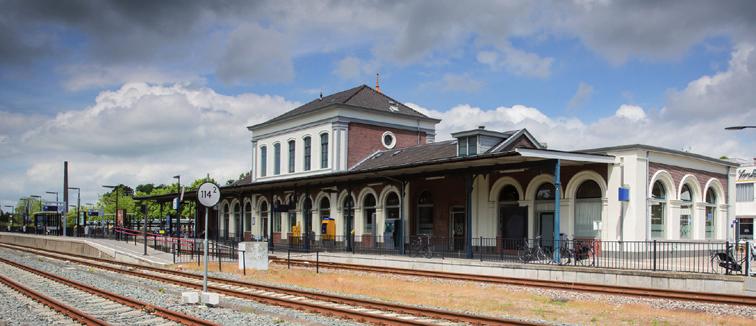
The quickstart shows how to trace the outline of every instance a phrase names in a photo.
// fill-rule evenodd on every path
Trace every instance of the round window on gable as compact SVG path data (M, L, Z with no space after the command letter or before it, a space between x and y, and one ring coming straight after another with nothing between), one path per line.
M396 144L396 139L395 135L391 132L389 131L385 131L387 132L384 132L381 139L382 143L385 148L390 149L394 148Z

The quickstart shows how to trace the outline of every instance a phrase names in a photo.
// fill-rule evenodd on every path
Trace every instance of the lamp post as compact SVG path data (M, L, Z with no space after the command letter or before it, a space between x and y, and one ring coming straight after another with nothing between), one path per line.
M58 205L58 201L59 199L58 194L59 194L58 192L48 191L47 190L46 194L55 194L56 196L56 206ZM71 189L70 187L69 189Z
M72 190L76 190L77 192L77 202L76 209L77 213L76 220L76 225L79 226L79 222L81 217L80 208L81 205L80 200L80 188L78 187L70 187L67 189Z
M117 228L117 222L118 206L118 202L119 196L118 187L116 186L108 185L104 185L101 187L112 189L116 192L116 198L114 216L114 223Z
M175 235L180 238L180 234L181 212L181 190L180 175L173 176L173 178L178 180L177 181L178 186L177 190L178 194L176 214L177 220L177 225L175 225L176 230Z

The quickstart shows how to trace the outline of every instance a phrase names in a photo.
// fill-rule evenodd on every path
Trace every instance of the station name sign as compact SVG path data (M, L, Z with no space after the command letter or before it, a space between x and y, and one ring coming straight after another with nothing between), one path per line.
M745 169L738 172L737 181L736 179L737 182L750 181L756 181L756 168L750 170Z

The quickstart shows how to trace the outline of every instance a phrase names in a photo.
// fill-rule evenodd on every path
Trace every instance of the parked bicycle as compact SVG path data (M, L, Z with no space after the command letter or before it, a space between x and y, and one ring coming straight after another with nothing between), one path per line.
M712 272L719 274L731 274L734 272L738 273L742 272L745 267L746 253L743 253L740 258L735 258L732 254L733 245L727 244L724 251L716 251L711 254L711 264ZM745 250L751 250L751 255L752 261L754 256L754 248L748 248Z
M592 241L577 241L565 238L561 241L560 248L560 258L559 265L570 265L591 266L595 266L595 256L593 248Z
M541 237L537 236L533 244L530 244L527 239L524 239L524 243L522 248L518 252L518 256L519 260L523 263L537 262L542 261L550 261L550 256L546 250L541 246Z
M414 239L410 245L410 255L413 257L418 257L422 256L426 258L431 258L433 254L432 251L432 247L430 243L430 235L425 234L421 234Z

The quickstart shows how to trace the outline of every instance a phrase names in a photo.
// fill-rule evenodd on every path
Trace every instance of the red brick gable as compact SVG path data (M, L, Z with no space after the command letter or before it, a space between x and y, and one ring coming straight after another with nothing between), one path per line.
M390 131L396 136L396 149L422 144L426 143L426 134L423 132L412 131L394 128L390 128L372 125L357 123L349 123L348 130L348 149L347 147L348 156L347 167L352 167L370 155L377 151L386 149L382 143L382 136L386 131Z

